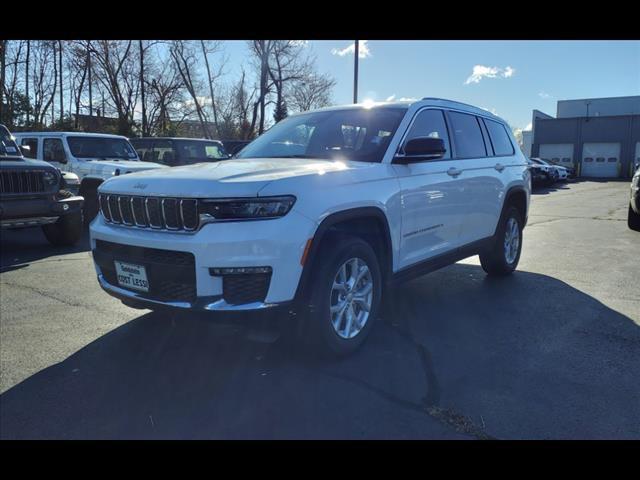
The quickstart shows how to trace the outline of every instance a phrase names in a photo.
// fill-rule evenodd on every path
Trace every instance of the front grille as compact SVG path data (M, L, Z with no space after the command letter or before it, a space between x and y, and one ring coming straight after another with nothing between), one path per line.
M232 305L244 304L255 302L262 302L266 297L269 287L271 277L271 273L261 273L259 274L232 274L223 276L223 297L226 302Z
M198 199L188 199L134 196L103 193L99 195L100 210L105 220L110 223L147 228L171 230L176 231L195 231L199 225Z
M43 177L44 171L39 170L33 171L29 171L19 170L15 171L7 170L2 170L0 173L0 193L6 194L27 193L40 193L45 191L45 187Z
M125 245L96 239L96 248L94 252L94 257L106 282L116 287L128 289L118 284L114 260L143 265L146 271L149 283L149 292L129 290L142 297L160 301L172 301L193 302L197 296L195 273L195 259L192 253Z

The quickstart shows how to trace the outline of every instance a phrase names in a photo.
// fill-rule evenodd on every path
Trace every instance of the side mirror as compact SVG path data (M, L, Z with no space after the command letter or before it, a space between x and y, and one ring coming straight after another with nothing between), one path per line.
M445 155L446 151L444 140L440 138L426 137L418 137L411 139L404 145L403 154L396 155L395 160L396 163L406 164L441 158Z
M31 150L30 146L26 145L23 145L19 146L21 152L23 156L27 157L30 155L31 151Z

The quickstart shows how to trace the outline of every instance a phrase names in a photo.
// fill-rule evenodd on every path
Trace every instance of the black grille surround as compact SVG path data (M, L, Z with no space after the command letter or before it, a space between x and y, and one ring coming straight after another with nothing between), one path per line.
M42 193L47 190L45 186L43 177L45 172L44 170L3 170L0 171L0 193L5 194L38 193Z
M93 253L94 261L99 267L105 281L115 287L122 288L142 297L163 302L194 302L197 297L195 270L195 259L192 253L125 245L96 239L96 247ZM124 287L118 284L114 260L144 265L149 283L149 293Z
M198 200L189 198L177 198L112 194L101 193L98 198L101 213L106 222L113 224L163 230L189 232L194 232L199 228Z

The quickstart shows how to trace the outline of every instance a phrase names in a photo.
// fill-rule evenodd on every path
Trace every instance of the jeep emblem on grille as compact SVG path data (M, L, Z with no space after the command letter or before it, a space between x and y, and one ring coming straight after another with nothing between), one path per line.
M132 188L141 189L145 189L147 186L147 184L140 183L136 183Z

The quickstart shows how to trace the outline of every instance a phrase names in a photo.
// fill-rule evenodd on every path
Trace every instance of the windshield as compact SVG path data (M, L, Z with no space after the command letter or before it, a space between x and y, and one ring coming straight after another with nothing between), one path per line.
M313 112L290 117L280 122L248 145L236 155L236 158L308 158L341 159L369 162L380 162L391 139L406 111L404 108L378 108L366 109L362 108Z
M230 157L225 150L221 143L213 142L194 141L186 140L175 141L176 148L178 151L179 158L185 160L198 160L205 161L226 159Z
M20 151L12 136L6 127L0 125L0 156L21 156Z
M127 140L120 138L98 137L70 136L67 139L70 150L74 157L79 158L90 158L111 159L113 158L137 161L138 159L136 152Z

